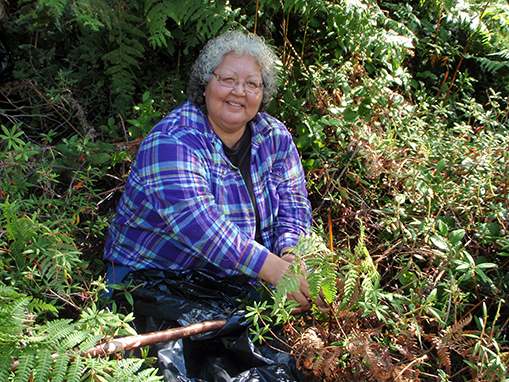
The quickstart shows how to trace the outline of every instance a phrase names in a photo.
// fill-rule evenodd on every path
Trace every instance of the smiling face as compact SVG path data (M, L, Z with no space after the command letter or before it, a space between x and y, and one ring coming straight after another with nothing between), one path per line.
M258 112L263 95L263 92L255 93L245 92L245 82L250 80L257 81L262 81L261 69L256 60L251 56L247 55L237 56L233 53L225 55L220 65L219 64L213 72L222 77L231 76L236 76L239 80L239 84L234 88L224 87L213 75L206 86L204 94L207 111L207 116L215 133L227 146L232 147L241 137L245 129L247 122L251 120Z

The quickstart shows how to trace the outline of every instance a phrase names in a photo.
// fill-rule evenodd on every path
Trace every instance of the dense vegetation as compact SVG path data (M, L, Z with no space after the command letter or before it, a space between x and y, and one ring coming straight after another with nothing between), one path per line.
M301 153L315 215L315 233L297 246L307 269L314 269L309 279L316 293L321 287L331 307L328 313L314 311L298 316L287 315L292 303L285 301L285 291L295 286L289 277L271 301L250 308L255 337L263 338L274 322L283 323L292 350L308 380L493 381L506 379L509 365L507 342L509 315L509 49L509 6L505 1L372 0L258 1L150 0L26 0L0 3L3 42L12 60L3 62L0 89L0 266L0 381L75 381L159 380L155 369L145 366L143 357L120 360L82 357L82 353L103 339L131 333L132 316L103 308L104 270L101 247L140 140L160 118L186 99L185 86L189 70L201 47L210 38L231 27L259 33L278 50L281 61L280 93L268 112L287 123Z

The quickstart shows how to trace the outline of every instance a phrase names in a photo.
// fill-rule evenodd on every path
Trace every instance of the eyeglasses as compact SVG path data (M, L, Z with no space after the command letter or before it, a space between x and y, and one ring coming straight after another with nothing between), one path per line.
M228 75L222 76L217 74L213 72L212 74L214 75L221 85L230 88L235 88L239 84L239 80L237 76L233 75ZM258 81L254 80L244 80L245 85L244 86L246 91L252 93L258 93L262 91L264 85L263 82Z

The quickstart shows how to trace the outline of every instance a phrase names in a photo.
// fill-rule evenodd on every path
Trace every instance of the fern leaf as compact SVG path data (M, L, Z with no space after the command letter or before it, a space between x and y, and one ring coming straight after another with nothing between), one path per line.
M24 269L26 265L26 261L23 255L26 246L36 234L35 225L27 216L19 217L16 214L16 203L10 203L6 200L3 206L3 216L5 220L5 229L7 233L7 238L12 241L10 245L10 250L12 255L16 262L18 269Z
M498 52L490 54L489 56L497 57L497 56L505 60L509 60L509 49L505 49L505 50Z
M497 61L491 60L485 57L476 57L476 60L480 63L483 68L489 72L494 73L503 68L508 68L509 66L509 62L507 61Z
M30 351L20 356L18 360L19 362L18 366L16 369L15 376L13 382L28 382L32 374L33 369L35 362L35 353Z
M320 291L320 287L322 283L322 279L321 275L319 271L314 269L311 269L306 279L307 279L309 286L310 296L311 294L312 299L315 299L318 295Z
M297 275L291 274L293 275L284 274L282 279L279 283L276 288L276 292L274 296L274 313L279 309L285 308L284 307L287 299L287 295L292 292L299 290L300 282Z
M0 382L2 382L7 381L10 374L11 367L12 363L12 360L9 354L7 353L0 352Z
M450 353L446 343L442 338L438 337L433 337L432 342L437 351L438 357L439 355L440 364L445 367L447 373L451 375L451 364Z
M3 313L7 313L10 317L8 315L7 321L1 326L5 333L9 333L14 334L20 331L23 326L23 323L31 319L27 313L26 308L28 306L30 298L26 297L21 297L11 301L11 306L7 307L7 308L0 316L3 316Z
M27 306L27 307L31 312L35 312L39 313L44 312L52 312L57 313L58 311L56 307L41 300L36 298L32 298Z
M338 277L336 267L334 263L326 262L325 261L323 269L323 274L324 276L322 281L321 286L324 296L328 303L332 303L335 299L337 294L337 281L336 281Z
M67 372L66 379L64 379L68 382L80 382L82 372L86 365L82 358L78 357L70 364L70 365Z
M85 352L93 347L97 345L97 344L104 336L100 334L95 335L91 335L89 334L87 339L81 343L79 347L80 351Z
M139 380L141 382L153 382L160 381L164 378L162 376L156 375L158 374L158 370L153 368L151 369L144 369L137 373L136 376Z
M60 346L60 350L62 351L64 350L73 348L79 344L80 344L88 338L90 334L88 331L78 331L76 332L66 336L65 341L62 342Z
M54 368L51 377L51 382L63 382L66 374L68 364L69 364L70 359L70 355L63 353L57 357L54 363Z
M340 310L344 309L351 301L350 300L354 293L356 288L357 282L359 278L360 274L357 268L352 268L345 276L342 305L341 303Z
M137 374L142 366L143 360L139 359L130 358L126 359L123 359L117 362L114 374L115 380L124 380L127 378L131 378ZM135 379L135 381L140 381L140 382L144 381L137 376L138 378Z
M60 351L59 340L62 339L67 339L70 334L74 332L76 325L71 323L71 319L57 319L48 322L41 326L37 328L36 333L41 339L43 341L51 341L56 347L58 351ZM37 337L33 336L32 339ZM68 348L63 349L67 350Z
M148 40L153 48L165 46L168 47L168 41L172 36L171 32L166 27L166 20L170 18L178 22L174 9L173 5L170 1L158 2L153 5L155 1L148 1L145 6L147 14L147 18L149 29L149 36Z
M47 382L50 371L53 361L50 350L44 349L38 352L36 364L35 362L34 377L33 382Z

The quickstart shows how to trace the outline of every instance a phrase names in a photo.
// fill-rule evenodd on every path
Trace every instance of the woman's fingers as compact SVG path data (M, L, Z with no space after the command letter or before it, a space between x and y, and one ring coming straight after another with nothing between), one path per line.
M326 309L327 306L323 299L320 295L312 302L311 294L309 290L309 285L306 279L301 275L299 275L300 286L298 291L293 292L288 295L289 299L293 300L299 303L300 307L295 310L296 311L302 312L306 311L310 309L313 303L321 309ZM297 314L293 311L292 309L292 313Z
M267 258L260 271L258 277L266 281L275 286L277 286L282 279L284 274L290 274L290 266L292 262L288 261L293 259L293 255L285 255L285 258L281 258L271 253L267 257ZM288 294L288 298L297 302L302 310L303 311L310 310L312 303L313 303L320 308L326 308L323 297L319 296L312 302L311 295L309 289L309 285L306 279L305 275L299 274L298 276L300 284L298 291L295 291Z

